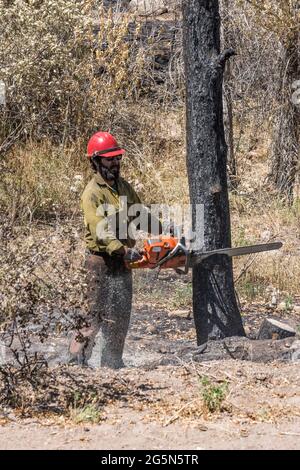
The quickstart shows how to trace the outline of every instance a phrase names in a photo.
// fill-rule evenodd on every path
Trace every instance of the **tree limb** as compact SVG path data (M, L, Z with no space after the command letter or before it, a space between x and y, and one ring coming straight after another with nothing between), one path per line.
M228 61L230 57L236 55L236 53L234 49L233 48L230 48L226 49L218 56L217 61L218 65L222 66L224 69L227 59Z

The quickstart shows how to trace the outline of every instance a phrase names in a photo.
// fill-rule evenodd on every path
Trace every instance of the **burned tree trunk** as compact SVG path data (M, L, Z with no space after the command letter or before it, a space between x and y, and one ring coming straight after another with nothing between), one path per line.
M220 20L218 0L183 0L183 28L186 81L187 129L187 161L191 202L193 206L195 223L195 206L201 203L204 207L204 246L209 250L231 246L230 220L226 170L227 156L227 149L224 134L222 94L223 73L226 60L234 53L230 49L220 54ZM219 255L208 259L193 269L193 305L198 345L204 344L208 339L218 339L231 336L244 336L244 331L234 289L232 263L228 257Z

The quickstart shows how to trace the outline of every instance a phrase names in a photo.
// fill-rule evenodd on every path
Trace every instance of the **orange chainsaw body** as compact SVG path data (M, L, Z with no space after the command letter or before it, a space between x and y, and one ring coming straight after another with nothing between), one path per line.
M143 258L138 261L128 263L128 267L132 269L146 268L151 269L155 269L158 265L162 269L178 268L184 266L186 262L186 255L182 254L177 255L170 259L160 265L160 262L176 247L178 243L178 239L174 237L163 237L163 236L157 239L148 239L144 241L144 251Z

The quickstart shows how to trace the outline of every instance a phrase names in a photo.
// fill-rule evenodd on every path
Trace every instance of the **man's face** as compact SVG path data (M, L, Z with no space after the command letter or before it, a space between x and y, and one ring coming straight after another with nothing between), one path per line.
M122 156L117 156L115 157L102 157L101 160L100 170L103 177L107 180L114 180L118 179L120 173L121 161Z

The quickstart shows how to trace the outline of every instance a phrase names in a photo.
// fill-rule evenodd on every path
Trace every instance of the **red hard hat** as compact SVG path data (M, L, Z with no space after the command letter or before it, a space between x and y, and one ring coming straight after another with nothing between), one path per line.
M87 146L87 154L89 158L94 156L109 157L113 157L119 155L123 155L126 151L119 146L116 140L110 133L106 132L96 132L90 139Z

